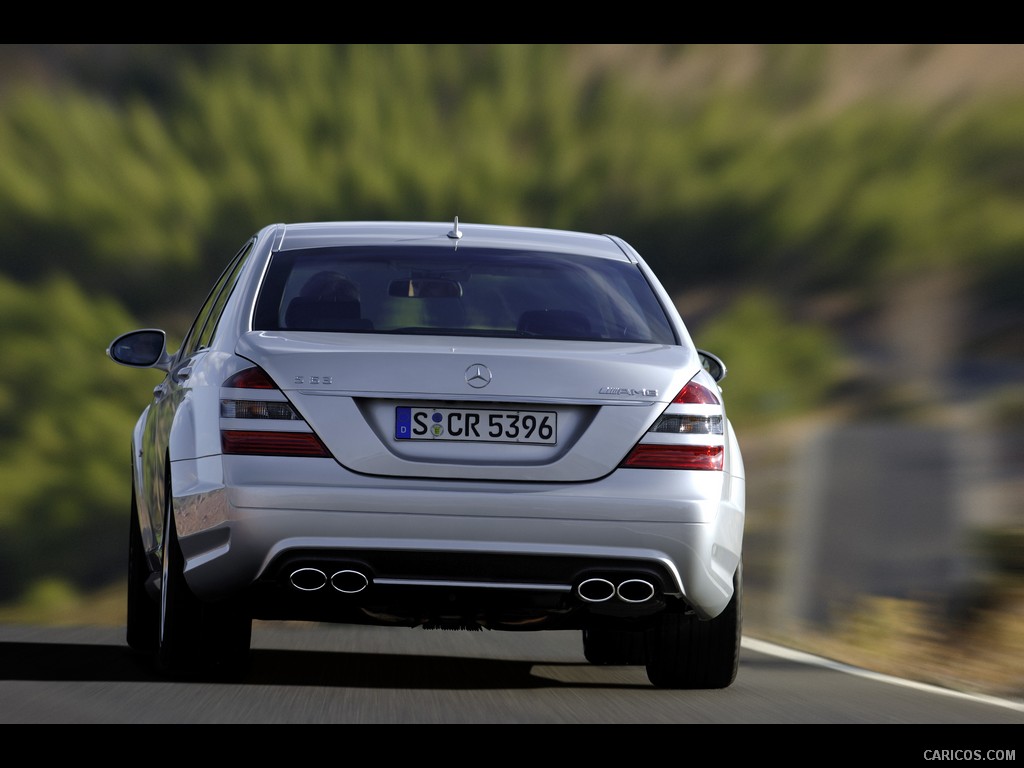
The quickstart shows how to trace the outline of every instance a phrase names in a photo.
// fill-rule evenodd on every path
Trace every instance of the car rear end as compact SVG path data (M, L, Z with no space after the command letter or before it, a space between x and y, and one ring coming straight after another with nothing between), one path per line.
M660 285L632 249L616 239L597 236L524 237L522 230L465 227L458 240L441 231L415 238L405 233L382 245L377 236L336 241L320 229L288 231L278 238L254 305L252 325L235 347L237 370L217 387L222 455L196 460L222 466L223 488L179 484L176 493L186 526L182 540L190 588L209 599L245 591L256 616L475 628L571 628L646 621L676 602L702 617L714 617L728 605L741 552L744 491L742 461L717 388ZM328 272L358 286L357 307L337 308L338 299L314 297L308 286ZM212 467L179 473L197 478L216 473Z

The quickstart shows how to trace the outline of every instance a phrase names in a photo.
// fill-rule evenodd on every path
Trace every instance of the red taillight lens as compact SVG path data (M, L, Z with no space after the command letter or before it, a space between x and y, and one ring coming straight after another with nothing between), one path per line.
M702 404L717 405L721 402L717 395L709 388L696 382L695 380L691 380L681 389L672 402L679 404Z
M254 431L246 430L221 430L223 454L242 455L262 455L316 457L329 457L330 453L315 434L302 432Z
M275 389L276 385L264 371L257 367L253 367L240 371L233 375L223 382L222 386L232 388L259 389Z
M711 470L722 471L724 462L724 446L637 444L620 466L627 468Z

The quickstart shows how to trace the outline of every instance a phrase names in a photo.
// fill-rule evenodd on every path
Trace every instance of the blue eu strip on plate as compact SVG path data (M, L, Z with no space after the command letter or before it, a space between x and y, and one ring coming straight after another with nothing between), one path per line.
M406 406L396 407L395 420L395 439L409 439L411 436L411 408Z

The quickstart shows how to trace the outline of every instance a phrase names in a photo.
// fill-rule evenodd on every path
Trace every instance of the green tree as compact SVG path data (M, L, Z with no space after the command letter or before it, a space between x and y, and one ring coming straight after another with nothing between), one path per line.
M112 301L87 297L68 278L53 278L38 286L23 286L0 277L0 325L4 330L4 365L0 367L0 599L10 599L42 575L53 575L76 585L97 586L123 574L131 479L129 449L131 429L148 395L143 373L114 365L103 352L115 335L132 327L132 319Z
M728 374L722 385L727 400L730 417L739 431L745 426L752 427L811 411L825 404L832 389L841 381L843 356L839 342L826 328L797 322L789 318L778 301L764 294L750 293L742 296L726 311L711 321L694 336L697 345L721 357L727 366Z

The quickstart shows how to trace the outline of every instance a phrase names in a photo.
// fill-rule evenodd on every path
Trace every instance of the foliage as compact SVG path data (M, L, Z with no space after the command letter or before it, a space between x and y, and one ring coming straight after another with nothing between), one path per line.
M38 574L53 575L84 586L102 583L123 570L130 482L128 449L132 425L145 404L145 374L117 366L105 358L104 350L116 334L133 326L133 321L113 300L88 297L67 277L54 277L37 286L24 286L0 277L0 325L4 330L4 365L0 367L0 599L19 593Z
M801 324L787 317L778 301L761 293L749 293L742 296L727 310L704 326L695 340L698 346L716 354L725 362L729 373L722 384L727 400L730 417L739 431L745 425L755 425L807 412L825 403L832 387L840 381L842 356L838 340L822 327Z

